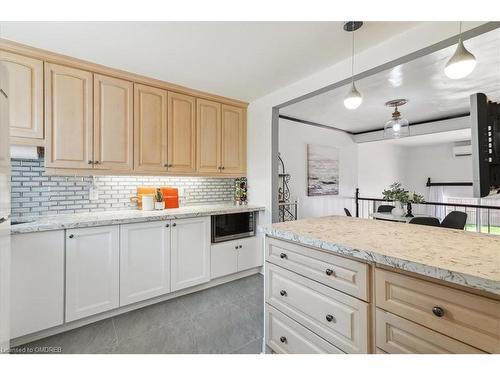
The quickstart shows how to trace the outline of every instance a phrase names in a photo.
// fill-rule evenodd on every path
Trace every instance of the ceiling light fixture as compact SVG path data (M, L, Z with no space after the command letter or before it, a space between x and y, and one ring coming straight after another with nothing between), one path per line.
M410 131L409 122L406 118L402 118L401 114L398 110L398 106L401 106L407 103L409 101L406 99L395 99L385 103L385 106L391 107L395 107L395 110L392 114L392 118L385 124L384 129L384 138L397 138L406 137L410 135Z
M459 24L459 38L457 46L455 52L449 60L446 65L444 71L447 77L454 79L460 79L465 77L471 73L474 69L476 65L476 59L474 55L466 49L462 41L461 32L462 34L462 21Z
M347 109L352 110L358 108L361 104L363 99L362 96L355 86L354 79L354 31L358 30L364 23L360 21L349 21L344 24L344 30L352 33L352 49L351 72L351 87L347 95L344 100L344 105Z

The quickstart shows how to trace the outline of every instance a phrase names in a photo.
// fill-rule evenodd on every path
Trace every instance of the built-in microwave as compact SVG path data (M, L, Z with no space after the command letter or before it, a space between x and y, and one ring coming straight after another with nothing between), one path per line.
M255 229L256 225L256 216L255 212L245 212L241 213L237 213L216 215L211 215L211 242L214 243L222 242L247 237L254 236L256 231Z

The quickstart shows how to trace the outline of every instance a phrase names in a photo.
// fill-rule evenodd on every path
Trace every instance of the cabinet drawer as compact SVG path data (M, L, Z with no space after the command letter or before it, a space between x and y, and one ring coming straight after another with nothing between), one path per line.
M275 352L281 354L343 354L343 352L320 337L310 331L271 306L266 304L266 344Z
M496 353L500 352L500 302L487 298L452 288L392 272L376 269L376 305L383 309L437 331L485 351ZM442 309L442 316L438 316L440 311L436 308Z
M377 347L391 354L455 354L484 353L484 352L458 341L394 315L377 308L376 315L376 343Z
M368 333L367 326L368 304L364 302L309 279L301 276L272 264L267 263L266 272L266 301L273 306L347 353L368 353Z
M271 238L266 238L266 258L268 261L293 271L351 295L366 301L369 301L368 284L368 266L367 264L297 245Z

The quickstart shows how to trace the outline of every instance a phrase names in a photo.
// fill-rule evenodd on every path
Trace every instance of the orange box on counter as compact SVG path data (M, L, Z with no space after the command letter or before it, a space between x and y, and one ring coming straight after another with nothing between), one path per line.
M177 208L179 207L179 203L178 188L172 187L161 187L160 190L162 192L164 199L165 204L165 208L169 209L170 208Z

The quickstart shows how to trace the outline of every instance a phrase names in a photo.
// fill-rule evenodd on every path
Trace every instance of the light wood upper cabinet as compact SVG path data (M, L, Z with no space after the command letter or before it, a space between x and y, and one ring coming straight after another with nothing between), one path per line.
M8 91L9 101L9 119L10 133L11 137L19 137L25 140L20 143L30 143L29 139L36 140L33 144L39 144L44 137L43 116L43 61L11 53L0 51L0 60L7 69L8 78L10 83Z
M94 150L93 154L94 168L110 170L132 171L133 167L133 83L128 81L95 74L94 80Z
M221 157L222 173L229 174L242 174L246 173L246 112L243 108L226 105L222 105L222 129L221 133L222 139L222 153Z
M172 92L168 92L168 131L167 135L168 143L167 147L168 155L168 172L194 172L196 169L196 111L195 98L187 95Z
M196 131L197 137L197 171L204 173L219 173L221 164L221 104L216 102L202 99L197 99L197 127Z
M167 91L149 86L138 84L134 84L134 170L148 172L167 172Z
M46 141L46 155L45 166L56 168L70 168L74 169L89 168L93 158L92 151L93 115L93 89L93 74L86 71L53 64L45 63L45 109Z

